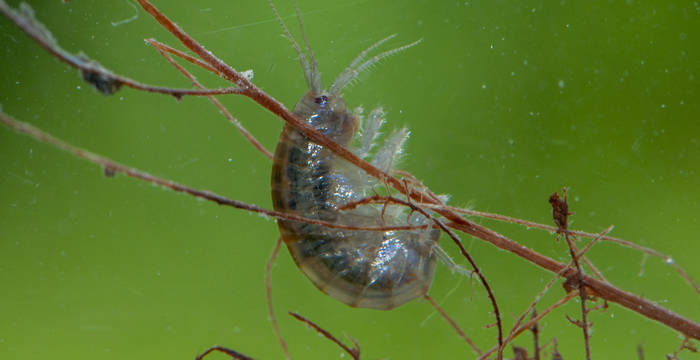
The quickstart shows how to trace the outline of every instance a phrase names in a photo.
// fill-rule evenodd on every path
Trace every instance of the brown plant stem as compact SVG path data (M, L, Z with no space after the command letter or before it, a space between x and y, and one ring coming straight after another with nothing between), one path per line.
M513 332L514 336L512 337L516 337L529 329L552 311L566 303L578 295L575 293L567 293L564 297L548 307L542 312L531 318L531 320L521 326L515 331ZM477 359L480 360L484 360L488 358L492 354L498 351L499 347L498 346L494 346Z
M573 322L581 327L583 334L586 358L586 360L590 360L591 356L590 343L588 330L589 324L588 325L586 302L588 299L585 286L581 280L584 276L583 269L581 265L577 254L578 250L574 244L572 238L568 232L568 217L572 215L569 211L567 195L567 188L562 189L563 197L560 197L557 192L553 193L548 199L551 205L553 221L557 226L557 238L562 234L568 247L573 264L577 272L574 277L570 277L567 281L572 283L572 288L576 286L581 300L581 311L582 321ZM598 277L602 278L602 274Z
M627 308L648 318L659 322L683 334L696 339L700 339L700 324L695 322L636 295L620 289L607 282L595 279L586 274L581 281L594 292L596 296ZM494 231L477 224L470 222L466 224L453 222L446 225L488 242L499 248L510 252L526 260L551 272L557 273L568 266L534 251ZM562 275L567 278L576 274L576 269L567 269Z
M42 142L52 145L61 150L102 166L109 177L119 173L123 173L128 176L171 189L177 192L183 192L193 196L214 202L220 205L224 205L277 218L294 221L317 224L326 227L350 230L371 231L409 230L426 229L428 225L369 227L362 227L339 224L321 220L302 217L297 215L270 210L254 205L227 198L209 191L196 189L168 180L156 177L141 170L124 165L111 159L69 144L29 124L19 121L0 111L0 123L32 137Z
M271 274L272 266L277 256L283 241L281 237L279 237L276 242L272 252L266 263L265 272L265 277L266 299L268 311L268 315L273 326L273 330L282 350L286 360L291 360L287 344L286 343L281 334L277 321L272 302Z
M568 265L554 276L535 297L534 299L513 325L504 342L504 347L519 335L516 333L520 328L522 322L528 314L534 314L531 316L536 317L536 312L535 307L542 298L562 275L566 271L570 269L574 265L572 260ZM587 251L591 248L592 244L595 243L595 239L593 241L576 255L577 259L583 257ZM597 239L606 234L612 229L610 227L598 236Z
M145 84L139 82L132 79L115 74L83 55L74 55L61 48L48 30L39 22L31 16L29 12L22 12L12 9L4 0L0 0L0 12L14 23L37 43L56 58L77 69L82 73L83 77L100 91L107 95L116 92L122 85L143 91L167 94L179 98L186 95L194 95L203 96L207 95L238 94L242 90L237 88L203 89L176 89Z
M533 360L540 360L540 356L539 333L539 328L537 322L535 322L530 328L531 333L532 331L533 341ZM532 311L532 318L534 318L538 315L535 309L534 308Z
M700 286L681 266L674 262L671 256L662 253L658 251L620 238L609 236L604 236L599 240L615 243L621 246L637 250L645 254L659 258L672 267L687 283L693 287L696 293L700 294ZM499 214L447 206L449 209L455 212L467 215L476 216L504 222L522 225L528 228L534 228L556 233L557 228L553 226L542 224L527 220L515 218ZM591 238L596 238L598 234L577 230L569 230L570 234L580 237ZM440 207L434 204L431 208Z
M358 342L354 342L355 347L350 348L344 344L329 332L319 326L313 322L298 314L293 312L289 312L289 315L311 327L321 335L336 344L347 353L355 360L360 360L360 350Z
M253 358L249 357L234 350L220 346L213 346L207 350L203 353L196 357L196 360L201 360L210 354L214 352L220 352L225 354L236 360L253 360Z
M439 305L433 298L426 294L424 297L434 308L440 315L444 319L449 323L461 338L465 340L475 352L479 355L483 354L483 351L480 350L470 337L469 338L463 330L459 326Z
M269 159L273 159L273 154L260 143L222 104L214 95L208 95L207 97L219 110L229 122L237 128L237 129L252 146ZM179 54L179 56L188 60L189 56L158 42L153 39L147 39L146 42L153 46L158 52L162 56L174 67L182 74L189 79L194 86L200 89L205 89L205 87L187 70L172 59L171 54ZM206 64L194 63L208 69Z

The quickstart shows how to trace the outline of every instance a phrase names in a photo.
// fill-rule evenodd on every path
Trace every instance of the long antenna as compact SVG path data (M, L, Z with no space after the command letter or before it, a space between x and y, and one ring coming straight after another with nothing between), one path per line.
M320 94L322 90L321 80L317 65L314 54L311 47L304 29L303 23L297 0L294 0L294 5L297 19L310 61L310 89L316 94Z
M308 88L316 94L320 94L320 78L316 69L316 63L305 36L301 22L299 12L295 2L295 7L297 10L297 15L306 44L307 49L309 50L312 63L309 63L306 56L294 38L284 22L272 1L273 0L267 0L267 1L273 12L278 22L282 28L285 36L290 42L298 56L303 69Z
M346 69L338 76L329 89L329 94L334 95L339 95L340 91L353 80L362 72L386 57L396 54L420 43L423 39L420 39L412 43L405 45L386 51L374 56L360 65L356 65L363 60L370 51L396 36L396 34L393 34L375 43L360 53Z

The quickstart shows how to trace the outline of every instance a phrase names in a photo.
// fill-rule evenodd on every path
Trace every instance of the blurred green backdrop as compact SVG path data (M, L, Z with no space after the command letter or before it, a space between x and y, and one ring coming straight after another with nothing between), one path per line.
M452 204L550 223L549 195L565 186L570 187L573 227L597 232L614 223L613 234L669 254L695 278L700 278L700 189L700 86L700 6L687 1L559 1L302 1L300 8L326 84L362 49L393 32L400 34L387 48L423 38L425 42L380 64L345 92L349 104L386 107L390 127L409 126L413 134L403 166L436 191L452 195ZM267 359L282 358L265 311L263 269L278 233L272 220L177 194L122 176L107 179L100 168L0 126L0 359L189 359L213 344L227 345L252 356ZM125 89L110 97L101 96L82 82L75 71L52 58L5 19L0 19L0 102L4 111L75 144L163 177L269 208L269 161L254 151L204 98L169 98ZM474 358L473 354L427 303L416 301L390 312L352 309L320 293L296 269L285 250L273 269L274 304L294 359L332 359L342 357L339 349L284 314L296 310L336 334L356 338L368 359ZM306 89L299 65L265 1L168 1L155 4L215 53L239 69L255 69L255 83L291 107ZM176 45L176 41L130 1L45 0L29 2L65 49L84 52L112 70L147 83L186 87L190 84L141 40L151 37ZM611 281L698 321L700 316L699 296L662 262L618 246L600 243L589 254ZM639 343L651 359L673 351L681 341L674 332L613 305L608 311L592 313L594 358L634 358ZM552 275L485 243L465 236L465 243L490 280L508 326ZM438 268L432 294L483 349L495 343L495 331L484 326L493 321L483 289ZM542 322L542 342L557 336L565 359L583 359L581 332L563 317L580 315L574 301ZM244 98L221 98L233 113L270 149L274 148L282 123ZM548 233L483 222L518 241L562 262L568 258L565 246ZM291 1L277 1L281 12L293 28ZM225 84L211 75L196 72L211 87ZM544 301L549 304L564 293L558 285ZM515 342L529 348L529 334ZM446 249L456 255L455 248L443 239Z

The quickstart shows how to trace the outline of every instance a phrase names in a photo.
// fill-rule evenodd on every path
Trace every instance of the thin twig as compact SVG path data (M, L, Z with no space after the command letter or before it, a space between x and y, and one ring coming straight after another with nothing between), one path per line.
M215 202L220 205L224 205L281 219L315 224L331 228L366 231L417 230L427 229L428 225L420 225L369 227L362 227L339 224L321 220L302 217L297 215L267 209L254 205L227 198L209 191L195 189L172 181L159 178L138 169L129 167L104 156L76 147L41 130L29 124L17 120L0 111L0 122L39 141L52 145L59 149L99 165L105 169L105 173L112 176L118 173L123 173L128 176L168 188L177 192L183 192L199 198Z
M479 356L483 353L476 345L466 334L452 318L441 308L433 298L426 294L424 297L445 320L450 324L460 337L464 339L472 348Z
M306 324L312 328L320 334L336 344L353 358L353 359L358 360L360 359L360 349L358 343L354 342L355 347L349 348L329 332L319 326L313 322L298 314L293 312L289 312L289 315Z
M574 293L567 293L565 296L547 308L541 313L538 314L534 317L528 322L519 327L514 333L514 337L516 337L529 329L536 323L546 316L552 311L557 308L561 306L572 299L578 295ZM499 347L498 344L490 349L480 357L479 356L478 360L482 360L487 359L489 355L493 354L494 352L498 351Z
M691 277L681 266L676 263L671 256L658 251L620 238L609 236L604 236L599 240L615 243L619 245L639 251L647 255L651 255L660 259L672 267L687 283L693 287L696 293L700 294L700 284ZM557 229L556 227L522 219L515 218L503 215L461 208L448 206L445 209L458 213L486 218L499 221L522 225L528 228L534 228L547 231L551 233L556 233ZM598 234L579 230L569 230L569 233L578 237L595 238ZM432 208L444 208L441 205L429 204L425 205Z
M273 159L273 154L262 145L221 103L217 98L212 95L208 95L207 97L219 110L226 118L229 122L235 126L251 145L269 159ZM187 77L194 86L201 89L205 88L190 72L173 60L169 54L173 53L177 54L181 52L170 48L171 51L165 50L169 48L153 39L148 39L147 42L155 47L159 54L163 56L167 61L186 77ZM202 64L196 63L201 66L207 66L203 62ZM187 54L182 54L181 57L183 57Z
M617 304L651 319L659 322L681 333L696 339L700 340L700 324L636 295L618 288L607 282L596 279L589 276L584 276L583 281L587 287L594 291L596 296ZM456 222L451 222L446 225L488 242L499 248L510 252L546 270L556 273L567 267L567 265L554 260L516 242L494 231L479 225L472 223L465 224ZM566 277L573 275L574 270L568 269L562 275Z
M637 352L638 360L644 360L645 358L644 354L644 350L642 344L638 344L637 348Z
M156 48L187 61L193 64L211 72L217 76L221 76L219 72L203 61L181 51L160 42L152 38L144 40L148 43Z
M669 360L678 360L678 356L683 349L688 349L689 347L688 347L690 340L688 337L684 337L683 341L681 343L678 348L677 347L673 354L670 354L666 355L666 359ZM691 349L695 349L691 347L689 348Z
M554 193L550 196L549 201L552 207L553 219L558 228L556 233L563 235L568 247L571 258L577 273L568 279L575 279L574 283L578 290L581 301L581 312L582 319L580 323L583 333L586 359L590 360L591 356L590 351L590 341L588 331L588 327L586 303L588 299L583 281L584 273L578 257L576 248L571 237L568 232L568 218L571 214L568 207L567 194L566 187L563 190L563 198L559 197L558 193Z
M217 345L210 348L200 355L196 357L196 360L202 360L208 355L213 352L220 352L230 356L232 359L241 360L253 360L253 358L249 357L234 350Z
M505 341L503 347L517 337L517 330L522 322L529 313L535 313L535 308L536 306L542 298L560 277L566 272L573 268L573 259L565 268L560 271L547 283L517 320L514 324ZM595 239L577 254L577 258L583 257L587 251L591 249L592 245L596 242ZM597 240L612 230L612 226L602 233L598 235Z
M533 352L534 360L540 360L540 356L539 335L539 331L538 324L536 321L531 328L530 326L530 331L532 332L533 338ZM535 309L534 308L532 311L532 318L534 318L538 315Z
M271 285L271 270L282 243L282 238L279 237L267 262L266 261L265 274L266 299L268 310L268 314L273 327L274 332L287 360L291 359L286 342L284 340L279 329L272 302Z
M80 71L84 79L104 94L110 95L117 91L122 85L143 91L167 94L179 98L186 95L194 95L199 96L229 94L239 94L243 90L236 88L204 89L178 89L144 84L129 78L115 74L95 61L88 58L84 55L74 55L63 49L44 26L33 17L31 9L26 5L19 5L23 11L17 11L8 6L4 0L0 0L0 12L13 22L36 42L55 57Z

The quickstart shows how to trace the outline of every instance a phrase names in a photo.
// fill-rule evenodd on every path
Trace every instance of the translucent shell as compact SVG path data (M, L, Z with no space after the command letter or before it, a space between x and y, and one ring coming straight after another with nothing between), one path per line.
M439 236L438 230L402 231L353 231L333 229L314 224L277 220L281 236L298 267L320 290L350 306L389 310L428 293L433 277L435 264L434 250ZM383 209L382 205L364 205L352 210L338 210L341 205L373 195L372 186L375 182L359 170L323 147L311 141L290 126L285 126L276 148L272 173L272 199L275 210L347 225L360 226L391 226L426 223L427 219L417 214L410 216L401 209ZM347 110L346 104L340 96L329 94L315 94L311 90L299 100L294 110L296 115L341 145L348 147L358 128L358 117ZM380 149L375 157L380 154L393 153ZM384 148L394 146L398 144L386 144ZM401 143L408 134L405 130Z

